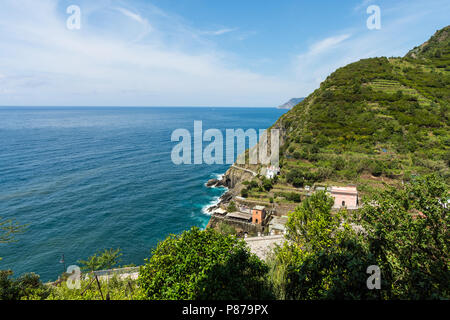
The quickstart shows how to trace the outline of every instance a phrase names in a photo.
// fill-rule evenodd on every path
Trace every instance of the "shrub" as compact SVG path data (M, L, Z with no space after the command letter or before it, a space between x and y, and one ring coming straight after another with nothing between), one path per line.
M383 166L378 161L374 161L370 164L369 169L370 173L374 176L381 176L383 172Z
M449 198L448 185L436 175L417 178L411 183L402 188L389 187L368 199L364 207L353 215L343 210L335 214L331 214L333 199L322 192L316 193L306 200L290 215L286 226L289 242L277 249L269 262L272 283L278 298L289 299L450 299L449 285L450 281L448 240L450 236L450 218L445 205ZM377 265L381 271L381 290L368 290L366 284L367 277L366 270L369 265ZM349 224L357 220L364 233L357 233Z
M236 205L234 201L230 201L230 202L227 208L227 212L233 212L237 211L237 209Z
M226 223L222 222L220 224L219 222L218 229L217 227L218 232L224 235L236 235L237 233L236 229L230 225Z
M12 278L13 274L12 270L0 270L0 300L22 300L35 299L39 300L44 299L50 294L49 288L42 283L39 276L33 273L28 273L21 276L17 279Z
M232 236L223 235L211 229L203 231L195 227L179 235L171 235L159 244L140 271L138 282L146 299L157 300L157 299L178 300L194 299L198 300L269 299L273 297L265 282L265 278L269 268L254 255L250 253L244 242Z
M111 269L116 266L117 266L120 261L120 257L123 256L120 249L113 250L115 249L106 249L103 251L99 251L95 254L86 260L77 261L82 265L81 269L87 271L93 271L100 270Z
M273 185L271 180L266 178L265 179L264 177L262 186L264 190L269 191L273 188Z
M378 265L383 272L382 285L388 298L397 299L450 299L450 290L448 284L450 280L449 263L450 259L448 238L450 238L450 217L444 204L449 200L448 186L437 174L416 178L411 184L407 184L403 189L390 187L374 196L369 205L363 207L361 215L363 226L368 233L367 240L371 252L377 257Z

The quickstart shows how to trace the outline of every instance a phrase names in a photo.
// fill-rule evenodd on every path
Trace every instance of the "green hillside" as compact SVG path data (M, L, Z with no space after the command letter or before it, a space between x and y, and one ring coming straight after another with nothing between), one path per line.
M274 126L283 129L280 166L282 167L279 184L298 186L317 183L330 184L356 183L360 186L375 187L383 181L394 184L410 180L419 175L436 171L449 182L450 148L449 112L450 102L450 25L437 32L428 42L410 51L404 58L377 58L365 59L348 65L335 71L308 97L280 118Z

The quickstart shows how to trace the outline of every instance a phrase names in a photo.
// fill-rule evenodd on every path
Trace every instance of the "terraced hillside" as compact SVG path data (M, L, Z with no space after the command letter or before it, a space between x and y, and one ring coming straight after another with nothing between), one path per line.
M308 97L280 118L272 127L282 131L280 158L281 175L274 181L269 182L262 178L244 182L244 194L250 198L273 199L290 199L286 195L278 197L282 188L310 185L343 185L354 182L362 192L368 192L385 184L400 184L430 172L437 172L449 182L450 178L450 112L450 26L447 26L422 45L412 50L403 58L389 58L383 57L360 60L335 71ZM271 185L277 190L268 194ZM252 167L257 170L262 168Z

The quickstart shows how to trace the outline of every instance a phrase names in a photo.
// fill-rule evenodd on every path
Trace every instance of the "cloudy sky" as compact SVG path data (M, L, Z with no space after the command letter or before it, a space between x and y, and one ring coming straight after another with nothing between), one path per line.
M449 24L450 0L421 0L373 1L369 0L341 1L282 0L278 1L243 0L59 0L0 0L0 106L229 106L274 107L293 97L307 96L336 68L363 58L378 56L402 56L411 48L425 41L437 30ZM368 30L366 23L369 16L366 11L370 5L378 5L381 10L381 30ZM71 15L66 10L73 4L81 9L81 29L71 29L66 26Z

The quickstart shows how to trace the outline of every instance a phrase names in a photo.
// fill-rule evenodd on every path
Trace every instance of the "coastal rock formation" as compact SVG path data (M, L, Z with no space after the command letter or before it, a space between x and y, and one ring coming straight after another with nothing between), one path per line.
M224 175L221 183L228 188L229 188L229 192L234 195L238 195L243 187L242 182L251 179L253 175L249 172L247 171L241 170L233 166L231 166Z
M300 102L304 100L304 98L292 98L286 103L277 107L279 109L286 109L290 110L291 109L296 105L300 103Z
M223 187L225 186L223 180L215 179L211 179L207 181L206 186L212 188L219 187Z

